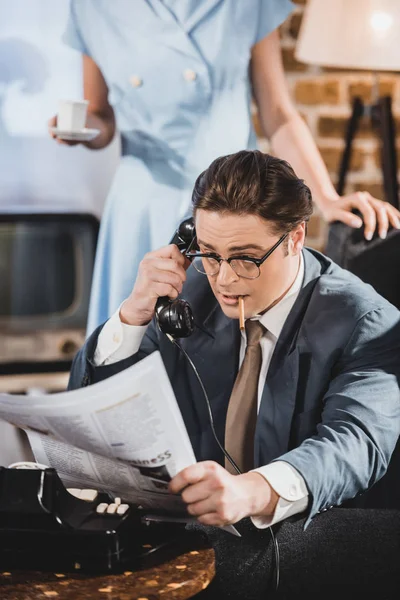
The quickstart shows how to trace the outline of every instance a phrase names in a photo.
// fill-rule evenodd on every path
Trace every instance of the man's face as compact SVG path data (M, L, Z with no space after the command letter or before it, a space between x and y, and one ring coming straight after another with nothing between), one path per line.
M304 223L292 230L289 236L266 260L260 267L260 276L256 279L246 279L237 275L228 263L221 261L219 274L211 276L207 276L211 287L224 313L229 317L235 319L239 318L238 303L238 296L244 296L245 318L262 313L281 297L289 288L295 279L299 265L299 257L304 241ZM198 243L201 253L214 253L226 259L232 256L244 255L255 258L262 258L266 253L279 239L281 235L272 233L273 229L267 221L256 215L240 215L228 213L211 212L200 209L196 211L195 222Z

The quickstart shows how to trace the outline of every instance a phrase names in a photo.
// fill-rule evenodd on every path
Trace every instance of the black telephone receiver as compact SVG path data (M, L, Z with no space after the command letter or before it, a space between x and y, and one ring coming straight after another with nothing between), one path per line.
M181 338L190 336L194 329L194 322L192 310L188 302L182 299L178 299L172 300L167 297L161 297L156 301L155 312L156 320L161 331L165 334L174 338ZM179 226L170 242L172 244L177 245L179 250L183 253L187 250L193 241L196 235L194 221L192 217L183 221Z

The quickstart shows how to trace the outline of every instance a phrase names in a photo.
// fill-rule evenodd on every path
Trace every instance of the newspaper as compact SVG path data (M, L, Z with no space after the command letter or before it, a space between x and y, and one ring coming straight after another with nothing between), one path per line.
M103 381L81 389L53 394L20 395L0 394L0 418L26 431L36 462L54 468L67 488L88 488L107 492L131 504L156 514L190 520L180 495L173 495L168 490L168 483L179 471L197 462L174 393L159 352L154 352L133 366ZM239 536L235 528L228 526L227 530Z
M92 488L111 492L129 502L153 509L182 510L183 504L179 497L168 493L168 483L175 474L196 461L184 423L159 352L155 352L135 365L103 381L81 389L48 395L23 396L0 393L0 418L25 430L37 462L55 468L67 487Z

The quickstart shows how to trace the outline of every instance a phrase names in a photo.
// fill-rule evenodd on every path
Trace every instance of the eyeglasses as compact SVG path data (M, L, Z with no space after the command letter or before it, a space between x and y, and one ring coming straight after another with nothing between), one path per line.
M221 257L214 253L202 253L194 251L189 247L185 255L191 261L193 266L199 273L210 276L214 276L219 273L221 264L223 261L228 263L238 277L249 279L257 279L260 275L260 267L264 262L280 245L290 234L286 233L271 247L263 257L259 259L243 255L233 256L227 259ZM192 246L195 240L193 240Z

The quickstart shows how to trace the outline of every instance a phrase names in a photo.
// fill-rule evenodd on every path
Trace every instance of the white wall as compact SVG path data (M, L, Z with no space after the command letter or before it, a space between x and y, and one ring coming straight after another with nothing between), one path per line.
M68 0L0 0L0 211L14 210L23 205L33 210L85 210L100 216L104 202L118 159L119 148L117 141L103 151L91 151L81 147L63 147L48 137L47 120L57 112L58 99L63 98L80 98L82 94L80 54L68 48L61 40L68 13Z

